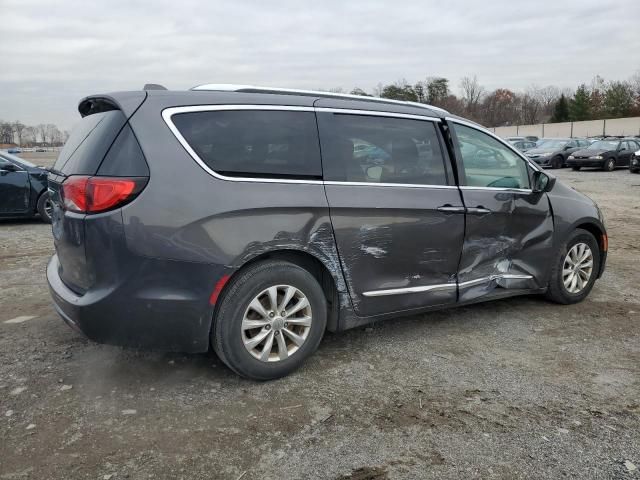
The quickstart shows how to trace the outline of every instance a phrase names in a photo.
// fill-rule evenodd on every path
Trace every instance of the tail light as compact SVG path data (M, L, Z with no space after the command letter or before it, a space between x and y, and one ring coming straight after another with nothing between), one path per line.
M85 213L99 213L120 207L129 202L137 196L147 184L148 179L143 177L105 177L69 176L62 185L62 197L64 208L70 211Z

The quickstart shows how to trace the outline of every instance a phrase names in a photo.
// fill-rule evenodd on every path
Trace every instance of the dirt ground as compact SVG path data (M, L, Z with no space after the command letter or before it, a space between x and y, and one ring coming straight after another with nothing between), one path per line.
M50 227L33 220L0 222L0 479L116 479L127 478L239 479L554 478L640 478L640 249L640 176L621 170L611 173L561 170L558 177L595 198L606 215L610 238L608 269L588 299L579 305L557 306L536 297L518 298L394 320L339 334L327 334L318 351L295 375L265 384L246 381L231 373L214 355L182 355L135 351L90 343L61 322L51 307L43 270L53 250ZM5 323L17 317L34 317L18 323Z

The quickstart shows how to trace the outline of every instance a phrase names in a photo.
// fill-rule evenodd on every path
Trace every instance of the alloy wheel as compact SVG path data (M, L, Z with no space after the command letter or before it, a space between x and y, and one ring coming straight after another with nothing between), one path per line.
M264 362L275 362L285 360L295 353L305 342L310 332L313 319L311 306L305 294L297 288L289 285L276 285L268 288L259 293L250 303L245 312L242 322L241 330L242 340L247 351L255 358Z
M564 286L569 293L575 294L579 294L586 288L593 273L593 254L590 247L585 243L577 243L570 249L565 258L563 265L562 277Z
M45 202L44 207L44 211L48 218L51 219L53 214L53 202L49 199L48 198Z

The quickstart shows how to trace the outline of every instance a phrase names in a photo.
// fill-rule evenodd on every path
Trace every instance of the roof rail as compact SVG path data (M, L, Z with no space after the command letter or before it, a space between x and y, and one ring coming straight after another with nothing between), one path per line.
M415 106L421 108L425 108L446 114L450 113L447 110L434 106L417 102L396 100L377 97L338 93L320 91L257 86L229 84L202 84L189 89L195 91L224 91L231 92L264 93L287 94L295 95L318 96L330 98L349 99L364 101Z

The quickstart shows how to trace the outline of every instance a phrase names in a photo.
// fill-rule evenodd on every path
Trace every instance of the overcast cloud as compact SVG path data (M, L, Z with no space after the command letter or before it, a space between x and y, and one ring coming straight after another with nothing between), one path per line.
M419 1L325 0L320 2L286 1L199 1L185 0L142 2L122 1L0 0L0 120L20 120L26 124L55 123L67 129L79 119L76 109L79 98L90 94L116 90L141 89L144 83L161 83L171 89L186 89L201 83L234 83L307 88L359 87L371 91L379 82L388 83L404 77L412 83L428 76L447 76L456 92L460 77L476 74L486 88L506 87L520 91L533 84L573 88L599 74L608 79L626 79L640 69L640 0L512 1Z

